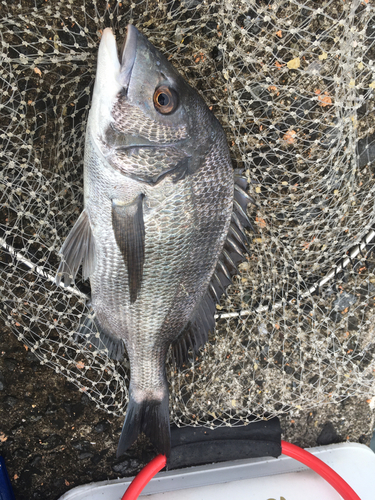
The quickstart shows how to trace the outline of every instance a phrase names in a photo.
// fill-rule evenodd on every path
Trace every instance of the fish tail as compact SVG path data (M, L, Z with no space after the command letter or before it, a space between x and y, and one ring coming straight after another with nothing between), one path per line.
M138 403L131 396L130 398L126 416L119 442L116 455L118 457L122 455L136 440L141 432L147 436L156 448L158 452L168 457L171 451L168 394L161 400L147 399Z

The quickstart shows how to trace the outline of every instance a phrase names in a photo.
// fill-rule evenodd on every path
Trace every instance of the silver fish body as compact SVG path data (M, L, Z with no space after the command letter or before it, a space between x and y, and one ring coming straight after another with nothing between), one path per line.
M87 125L84 164L84 210L61 249L63 259L55 280L69 285L82 262L84 278L90 278L92 313L81 324L79 335L95 343L94 331L98 331L112 358L121 359L125 346L130 361L131 375L129 404L118 450L119 456L134 442L141 431L149 436L160 453L170 455L168 391L164 362L171 344L179 361L187 357L189 346L196 352L207 339L208 330L213 329L215 304L232 275L244 249L242 224L247 225L245 210L249 200L242 189L246 183L242 178L236 186L224 132L219 123L199 96L172 66L135 27L129 26L125 45L119 61L115 40L110 28L104 31L99 49L97 73L92 104ZM239 214L233 213L235 203Z

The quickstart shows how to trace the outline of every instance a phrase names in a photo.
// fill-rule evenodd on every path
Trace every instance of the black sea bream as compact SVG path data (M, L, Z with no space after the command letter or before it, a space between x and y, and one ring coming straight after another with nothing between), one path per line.
M234 175L223 129L197 92L191 88L161 53L133 26L129 24L125 44L119 57L112 29L104 29L99 49L97 71L92 103L87 124L84 165L84 209L61 249L62 259L55 282L70 285L82 263L84 279L90 278L92 313L82 321L78 335L95 344L93 332L98 331L110 357L121 360L126 350L131 366L130 399L117 453L121 454L144 432L160 452L168 456L170 452L168 389L165 367L167 352L171 345L178 363L186 359L190 348L195 353L206 341L209 330L213 331L215 306L242 256L248 197L244 191L246 180Z

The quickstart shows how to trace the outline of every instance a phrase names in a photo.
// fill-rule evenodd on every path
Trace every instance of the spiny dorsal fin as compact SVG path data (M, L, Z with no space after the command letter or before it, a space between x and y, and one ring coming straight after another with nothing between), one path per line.
M238 273L237 265L245 259L245 256L248 251L246 246L247 238L245 232L245 228L254 229L246 213L248 203L256 203L245 191L247 184L247 179L236 174L234 178L235 182L235 188L232 218L226 241L211 280L206 291L199 305L193 314L191 319L179 337L172 346L172 354L176 364L180 366L188 359L190 349L193 355L198 353L201 346L204 345L208 338L208 333L214 331L215 324L214 315L216 309L216 305L219 301L222 294L230 283L232 276Z

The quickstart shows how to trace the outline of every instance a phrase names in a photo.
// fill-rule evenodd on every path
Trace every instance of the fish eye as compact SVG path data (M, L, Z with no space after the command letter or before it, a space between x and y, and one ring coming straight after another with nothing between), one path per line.
M162 114L170 114L176 110L178 103L178 97L176 92L172 88L165 86L161 86L156 89L155 93L153 98L155 109Z

